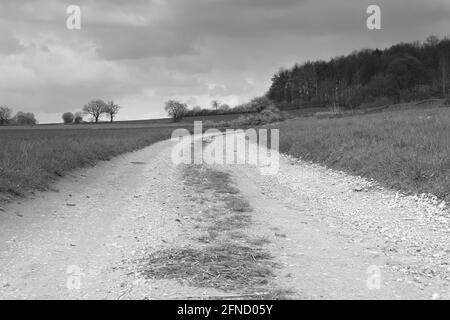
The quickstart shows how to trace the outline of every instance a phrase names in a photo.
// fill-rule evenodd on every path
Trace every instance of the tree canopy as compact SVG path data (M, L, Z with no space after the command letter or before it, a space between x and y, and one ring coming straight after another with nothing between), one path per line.
M187 110L187 105L179 102L175 100L170 100L165 103L165 109L169 116L173 118L174 122L176 122L180 121L183 117Z
M337 57L327 61L309 61L300 65L296 64L292 68L279 70L272 78L272 83L267 95L275 102L289 106L322 105L331 105L336 104L342 107L353 107L364 101L371 101L378 97L389 97L395 101L416 99L434 94L447 92L450 61L450 38L440 40L432 35L423 43L401 43L383 50L375 49L366 49L354 52L346 56Z

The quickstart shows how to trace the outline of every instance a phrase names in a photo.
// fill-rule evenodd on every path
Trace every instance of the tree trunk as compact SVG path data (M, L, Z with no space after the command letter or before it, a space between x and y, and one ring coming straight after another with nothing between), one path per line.
M442 85L443 95L445 98L446 94L446 62L445 55L443 59L442 74Z

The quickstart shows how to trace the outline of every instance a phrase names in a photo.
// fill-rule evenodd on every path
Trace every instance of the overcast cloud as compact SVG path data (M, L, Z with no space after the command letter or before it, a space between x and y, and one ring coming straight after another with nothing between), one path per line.
M423 40L431 33L440 37L450 34L450 2L446 0L395 0L375 1L353 0L131 0L74 0L68 1L46 0L1 0L0 6L0 104L7 104L16 111L34 112L40 122L60 121L62 111L79 111L87 101L94 98L111 99L125 107L118 119L164 117L163 102L172 98L206 107L213 98L234 105L262 94L268 89L271 76L281 67L289 67L296 62L329 58L363 48L382 48L401 41ZM382 31L371 31L366 28L366 9L369 4L378 4L382 10ZM66 7L72 3L82 8L82 29L77 31L66 30Z

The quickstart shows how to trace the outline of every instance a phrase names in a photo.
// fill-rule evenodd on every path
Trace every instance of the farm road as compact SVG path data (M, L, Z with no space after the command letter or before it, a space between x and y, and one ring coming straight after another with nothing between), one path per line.
M242 292L225 292L212 288L192 287L175 280L163 279L144 279L138 272L140 262L148 253L175 248L191 248L194 244L197 231L192 215L205 209L203 201L192 201L196 193L183 182L181 169L169 161L173 142L163 141L139 151L120 156L91 168L78 170L54 185L57 192L38 193L34 198L10 204L0 214L0 299L158 299L225 297ZM414 199L400 197L393 192L379 189L360 179L282 156L278 175L261 177L258 168L248 165L211 166L215 170L230 173L241 194L250 202L252 222L245 230L246 235L265 239L265 250L270 251L277 266L269 283L289 292L289 298L317 299L412 298L435 299L450 299L449 231L448 212Z

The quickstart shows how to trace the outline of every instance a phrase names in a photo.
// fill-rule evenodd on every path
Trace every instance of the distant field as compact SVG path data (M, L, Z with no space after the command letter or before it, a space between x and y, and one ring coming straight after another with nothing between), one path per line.
M81 167L93 165L101 160L107 160L122 153L132 151L162 140L170 138L173 127L149 127L145 128L133 127L117 129L104 124L103 129L95 129L91 126L89 130L79 128L71 129L67 126L63 129L45 129L45 126L38 126L34 129L0 129L0 202L6 200L12 196L23 196L31 191L48 189L50 185L57 177L65 175L68 171Z
M176 123L169 120L171 119L159 119L155 120L142 120L118 122L111 123L107 122L97 123L67 124L43 124L31 126L0 126L0 133L4 130L16 130L20 131L27 130L81 130L114 129L135 129L139 128L156 129L172 128L173 129L181 126L186 127L193 126L193 122L191 123L182 123L184 122Z
M205 116L185 117L179 123L174 123L172 119L168 118L139 120L119 121L112 123L107 122L75 124L42 124L34 126L0 126L0 132L3 130L26 130L30 129L34 130L38 129L51 130L58 129L56 130L66 129L74 130L81 129L109 129L114 128L118 129L137 128L176 128L181 126L186 127L193 126L194 121L205 121L214 122L227 121L239 118L242 114L229 114L225 115L215 115Z
M397 111L392 111L335 119L297 118L277 125L280 129L280 148L282 152L354 174L375 179L386 186L400 189L406 191L432 193L450 202L450 108L426 108Z

